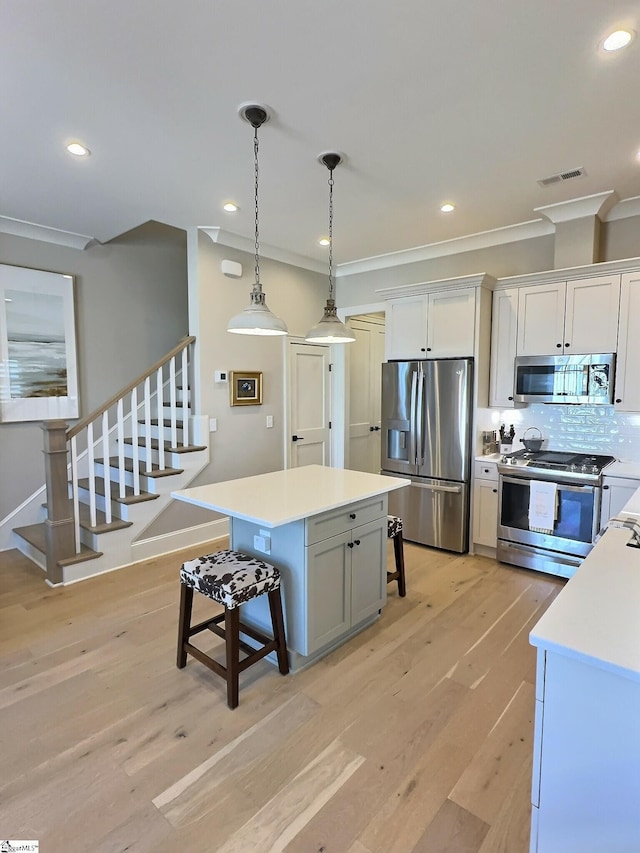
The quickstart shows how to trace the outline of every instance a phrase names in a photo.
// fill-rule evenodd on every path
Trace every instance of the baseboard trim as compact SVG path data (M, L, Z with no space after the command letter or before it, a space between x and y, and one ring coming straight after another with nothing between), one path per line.
M229 522L227 518L222 518L193 527L170 532L131 543L132 562L137 562L164 554L170 553L202 543L224 537L229 535Z

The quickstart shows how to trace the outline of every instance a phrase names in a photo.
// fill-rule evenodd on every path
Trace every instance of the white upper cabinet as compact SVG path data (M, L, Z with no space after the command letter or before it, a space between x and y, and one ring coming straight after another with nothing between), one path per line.
M514 389L514 364L516 353L519 288L511 288L503 291L494 291L493 298L491 340L491 352L489 406L502 408L514 407L513 393Z
M527 355L578 354L615 352L617 348L617 324L620 289L620 275L615 275L522 287L519 300L517 355Z
M475 331L476 288L458 288L389 300L386 317L386 356L388 360L406 360L415 359L470 356L474 355Z
M614 398L616 410L640 412L640 382L638 376L640 365L640 272L622 274L619 324L618 347Z
M567 353L585 354L590 353L611 353L617 350L618 317L620 298L620 275L614 275L567 282L566 289L564 336L564 348Z
M562 348L566 283L554 283L523 287L519 296L517 350L517 355L532 355L555 354Z

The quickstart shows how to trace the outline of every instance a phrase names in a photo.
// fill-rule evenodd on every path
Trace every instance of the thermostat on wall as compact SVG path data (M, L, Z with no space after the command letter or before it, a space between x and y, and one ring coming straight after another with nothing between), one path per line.
M224 370L216 370L214 373L214 379L216 383L228 383L228 371Z

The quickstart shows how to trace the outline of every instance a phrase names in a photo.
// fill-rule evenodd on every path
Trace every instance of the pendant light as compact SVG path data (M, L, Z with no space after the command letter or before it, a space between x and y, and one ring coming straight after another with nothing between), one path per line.
M265 297L260 280L259 260L258 197L258 179L259 175L258 158L259 147L258 138L258 128L267 121L269 117L266 109L260 105L250 104L240 108L240 116L254 127L254 164L255 186L255 281L250 296L250 304L243 311L231 318L227 326L227 331L235 334L258 335L285 335L289 332L284 322L270 311L266 304Z
M342 160L338 153L328 152L319 156L319 161L329 169L329 294L322 319L306 334L305 341L313 343L346 343L356 341L352 330L339 320L335 304L334 293L333 258L333 171Z

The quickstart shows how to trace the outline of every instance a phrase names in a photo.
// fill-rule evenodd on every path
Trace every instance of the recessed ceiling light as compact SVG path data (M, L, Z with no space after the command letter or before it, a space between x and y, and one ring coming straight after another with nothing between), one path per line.
M80 143L78 142L72 142L67 145L66 148L68 152L75 156L81 157L85 157L91 154L90 150Z
M239 210L239 206L235 203L230 201L223 203L223 209L227 212L236 212Z
M322 246L328 246L330 243L329 239L325 237L318 239L318 243Z
M609 35L602 43L602 48L606 51L615 51L623 48L629 45L633 38L634 34L633 30L617 30Z
M447 202L447 203L442 204L440 208L441 211L447 213L447 212L451 212L455 209L455 205L451 203Z

